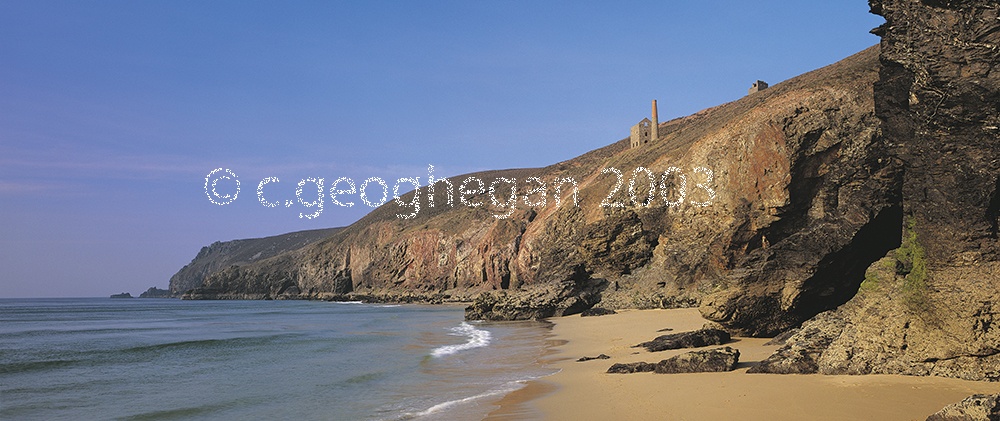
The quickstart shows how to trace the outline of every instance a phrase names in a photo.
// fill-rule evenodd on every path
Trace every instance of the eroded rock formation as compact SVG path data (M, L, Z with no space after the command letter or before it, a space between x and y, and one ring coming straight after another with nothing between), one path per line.
M938 412L928 417L925 421L1000 421L1000 395L996 394L992 395L977 394L969 397L957 403L949 405Z
M769 372L902 373L993 379L1000 370L1000 331L995 326L998 312L1000 197L1000 57L1000 22L995 1L872 0L871 10L887 19L875 32L883 38L881 44L835 64L775 85L765 91L659 125L660 140L629 150L626 139L548 168L480 172L437 183L433 197L425 186L381 207L347 229L298 251L215 272L189 298L322 298L405 293L407 297L476 298L466 317L495 320L537 318L578 313L596 305L607 309L701 306L702 315L736 334L775 336L822 312L834 310L806 324L770 364ZM470 176L484 181L480 191L458 191ZM399 203L422 203L414 218L400 218L406 211Z
M235 240L222 242L218 241L202 248L189 264L185 266L172 276L169 282L169 289L170 295L178 297L192 289L202 286L206 278L214 273L234 265L238 266L245 265L300 249L335 234L340 228L332 228L294 232L275 236L260 238Z
M660 374L694 373L709 372L722 372L734 370L738 364L740 354L739 350L727 346L715 349L694 351L682 354L663 360L656 364L654 372Z
M722 330L714 329L701 329L696 331L684 332L659 336L653 340L635 345L632 347L643 347L649 352L655 352L673 349L703 347L713 345L719 345L724 344L730 341L731 337L729 333Z
M900 195L904 231L901 246L870 267L859 293L840 309L811 320L760 368L769 372L817 372L833 374L893 373L942 376L994 381L1000 379L1000 330L996 325L1000 311L1000 244L997 230L1000 207L1000 17L996 1L871 0L871 11L886 18L886 23L873 31L882 37L880 81L875 85L876 111L881 121L880 136L894 161L901 162L903 174Z
M899 244L901 169L878 138L872 87L878 77L878 49L873 47L828 67L783 82L750 96L659 125L660 140L628 150L628 139L546 168L494 171L460 176L436 183L433 197L426 185L380 207L348 228L310 247L253 263L228 267L213 274L187 298L289 298L332 299L353 295L378 296L391 293L475 301L466 314L469 319L524 319L577 313L596 305L606 309L691 307L701 305L705 315L736 333L767 335L779 333L818 313L845 303L858 289L868 265ZM477 192L458 191L470 176L482 180L485 188ZM414 218L397 217L413 212L398 203L421 203ZM514 210L506 204L514 189Z
M169 290L165 290L159 289L155 287L151 287L144 292L140 294L139 298L170 298L173 296Z
M729 346L710 350L702 350L689 352L665 359L657 363L636 362L632 363L614 363L606 372L612 374L627 374L645 372L654 372L660 374L668 374L714 372L724 372L733 370L738 366L740 351Z

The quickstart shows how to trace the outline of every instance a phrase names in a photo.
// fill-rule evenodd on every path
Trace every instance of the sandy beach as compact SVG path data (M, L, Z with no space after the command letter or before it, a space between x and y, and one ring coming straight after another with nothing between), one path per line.
M734 372L693 374L605 374L606 369L616 362L656 362L690 350L676 350L651 353L631 346L663 334L660 329L672 329L670 333L699 329L705 322L696 309L622 311L615 315L592 317L571 316L549 319L554 323L551 362L560 372L528 386L496 403L501 406L489 419L522 419L540 416L547 420L722 420L921 420L945 406L977 393L999 393L1000 384L943 378L876 375L854 376L746 374L747 368L766 357L778 346L764 346L768 339L736 338L727 345L741 350L740 365ZM612 358L577 362L583 356L594 357L603 353ZM518 404L528 400L529 409Z

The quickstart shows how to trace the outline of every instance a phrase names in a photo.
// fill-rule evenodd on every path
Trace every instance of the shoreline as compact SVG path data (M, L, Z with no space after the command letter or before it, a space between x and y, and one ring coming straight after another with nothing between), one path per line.
M532 404L539 399L552 395L561 389L561 385L547 380L551 375L527 381L523 387L506 394L500 399L489 404L499 407L491 411L482 421L544 420L545 416L539 409ZM553 367L554 363L564 359L560 355L561 351L559 347L566 345L568 341L561 339L551 339L552 333L549 338L545 340L544 349L537 362L546 367ZM545 319L546 322L551 322L551 319Z
M868 375L858 376L746 374L748 368L771 354L779 345L763 345L771 339L735 337L726 345L740 350L740 363L735 371L722 373L671 374L638 373L630 374L605 374L611 364L644 361L653 363L693 349L672 350L652 353L631 346L664 334L700 329L705 323L697 309L620 310L618 314L583 318L578 315L545 319L555 324L542 359L559 372L529 383L492 404L500 406L485 419L490 421L535 419L554 420L613 419L617 421L658 419L697 420L738 418L742 420L923 420L944 407L977 393L1000 393L1000 383L966 381L952 378L887 375ZM577 362L580 357L594 357L604 353L612 358ZM657 332L667 327L671 332Z

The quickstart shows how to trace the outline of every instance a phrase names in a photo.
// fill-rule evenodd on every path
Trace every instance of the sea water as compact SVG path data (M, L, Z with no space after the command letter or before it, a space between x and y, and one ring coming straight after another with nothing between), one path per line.
M298 301L187 301L164 299L6 299L0 300L0 420L171 420L186 419L237 420L473 420L485 418L502 396L554 371L541 362L549 329L545 322L480 323L464 321L462 306L392 305Z

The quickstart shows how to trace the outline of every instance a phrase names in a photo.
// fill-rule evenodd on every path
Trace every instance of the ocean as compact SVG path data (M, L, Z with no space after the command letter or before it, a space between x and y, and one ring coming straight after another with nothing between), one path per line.
M168 299L0 299L0 420L481 420L498 408L494 403L531 380L554 373L544 362L550 325L544 322L465 322L463 308L455 305L390 305L309 301L187 301ZM515 418L534 418L528 410Z

